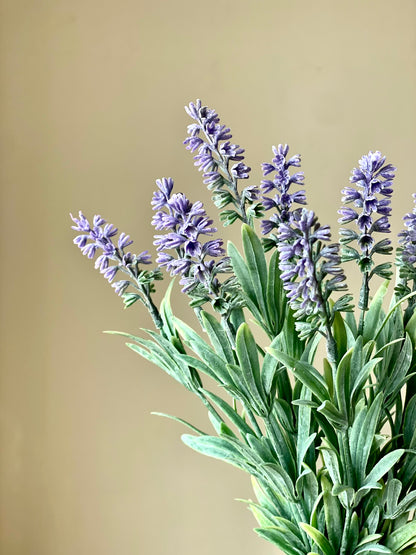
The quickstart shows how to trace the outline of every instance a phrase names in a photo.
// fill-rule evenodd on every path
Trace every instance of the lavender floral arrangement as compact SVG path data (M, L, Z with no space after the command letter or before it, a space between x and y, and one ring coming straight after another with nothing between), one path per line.
M273 147L273 161L262 165L265 178L259 187L246 184L251 172L245 161L243 148L231 142L230 129L221 123L218 114L198 101L185 108L192 121L184 145L191 151L225 226L239 222L242 227L242 249L229 242L227 252L201 202L191 202L183 193L175 192L172 178L159 179L152 201L158 267L148 270L151 258L147 251L135 255L128 250L133 241L98 215L90 223L81 212L73 220L77 236L74 241L122 298L126 308L140 300L150 312L156 330L143 330L143 338L126 334L128 347L167 372L201 400L208 412L213 431L205 433L180 418L171 417L192 429L192 434L182 436L184 443L201 453L227 462L251 474L256 501L247 501L258 523L257 533L289 555L396 553L416 554L416 311L416 208L404 217L405 229L400 233L395 262L397 280L390 290L391 302L387 308L386 298L393 272L388 258L393 250L390 239L381 237L390 232L389 216L395 169L378 150L362 157L342 192L340 243L332 242L329 225L321 225L313 211L307 209L300 155L289 156L288 145ZM163 279L164 272L177 277L198 319L193 327L175 317L170 304L170 284L159 307L154 302L155 281ZM353 260L362 274L362 286L358 296L356 318L353 295L349 294L342 265ZM320 362L315 355L320 341L326 344L326 357ZM267 339L260 344L253 333L257 326ZM383 280L373 295L370 287L377 275ZM257 233L259 219L262 238Z

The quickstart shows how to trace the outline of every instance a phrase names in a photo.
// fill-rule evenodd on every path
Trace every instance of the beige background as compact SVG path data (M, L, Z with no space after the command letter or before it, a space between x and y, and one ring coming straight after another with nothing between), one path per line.
M150 201L156 177L173 175L178 189L205 201L210 213L214 212L189 153L181 146L188 120L182 105L198 97L217 109L234 134L235 141L245 147L255 183L260 179L260 162L271 159L271 144L290 142L293 152L302 152L310 203L324 221L335 225L341 190L358 158L370 149L381 149L399 168L394 205L393 232L399 231L401 214L410 209L415 182L416 1L210 1L2 0L1 5L1 168L2 328L0 518L0 553L6 555L84 555L271 554L277 551L250 531L255 522L244 505L233 500L252 496L248 477L227 465L199 456L180 443L181 426L149 414L153 410L169 412L189 419L209 429L204 409L178 385L125 348L121 340L100 334L103 329L134 331L151 323L141 306L126 312L108 284L73 245L68 213L82 208L88 216L98 212L135 238L137 252L152 246ZM184 312L184 299L174 298L179 315ZM229 233L238 242L238 228Z

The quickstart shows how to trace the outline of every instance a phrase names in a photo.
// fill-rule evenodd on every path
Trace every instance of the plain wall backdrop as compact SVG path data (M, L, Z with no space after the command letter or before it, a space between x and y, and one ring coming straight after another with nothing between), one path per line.
M301 152L310 207L317 211L321 221L336 226L341 191L360 155L379 148L398 169L393 205L392 232L400 231L402 215L412 209L411 193L415 190L416 6L415 0L386 1L230 1L56 0L1 0L1 161L1 372L0 553L6 555L84 555L271 554L277 551L250 531L256 523L245 505L233 499L253 497L249 477L228 465L196 454L181 443L179 435L185 431L179 424L150 415L151 410L175 414L209 430L205 409L173 380L124 347L123 340L100 333L107 328L138 333L140 327L150 327L149 317L140 305L124 311L119 297L72 243L69 212L98 213L134 238L136 251L152 248L151 197L156 177L174 176L177 190L204 201L207 211L216 214L208 193L182 144L189 121L182 107L198 97L217 110L245 150L255 184L261 179L260 163L272 159L271 145L289 142L292 153ZM174 305L179 315L186 314L186 299L174 294ZM238 225L219 233L239 243ZM352 285L358 289L358 275L351 268ZM167 280L158 287L163 294Z

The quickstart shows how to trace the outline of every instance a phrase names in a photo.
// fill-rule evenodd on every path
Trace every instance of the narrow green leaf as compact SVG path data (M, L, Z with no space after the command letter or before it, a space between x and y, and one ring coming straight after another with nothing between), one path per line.
M386 279L380 286L375 295L365 316L365 320L364 331L363 336L364 342L374 338L376 330L379 326L380 317L384 298L387 292L390 281Z
M336 370L335 389L339 410L347 422L349 418L350 376L350 365L352 354L352 349L350 349L342 358Z
M228 403L212 392L202 388L204 394L210 401L214 402L231 422L235 425L245 439L246 434L253 434L253 430L251 428L246 422Z
M378 482L394 465L401 457L405 451L402 449L396 449L383 457L373 468L364 481L364 485L375 482Z
M216 375L216 380L222 383L229 383L229 376L225 362L192 328L177 318L175 316L174 320L175 326L182 336L185 342L202 360L212 371Z
M352 441L355 435L351 434L350 440L351 454L353 466L356 474L357 482L359 486L363 483L365 476L366 469L369 456L379 420L379 417L383 399L382 393L379 393L367 411L361 428L358 432L357 441L355 445ZM353 428L362 420L356 417Z
M340 504L337 497L332 495L331 491L332 487L327 477L323 474L321 477L321 482L323 493L323 497L325 520L329 540L336 553L338 552L340 546L343 527Z
M185 420L181 418L164 413L158 412L151 412L152 415L156 415L159 416L176 421L186 426L195 432L201 435L209 435L207 434L196 427L189 423Z
M279 259L279 254L276 249L271 258L269 264L267 286L267 305L269 312L269 326L271 332L272 330L276 337L282 329L287 310L287 302L283 287L283 283L280 278Z
M396 552L400 552L405 548L412 545L416 540L416 521L408 523L389 534L386 540L386 544L392 551Z
M231 260L232 266L235 274L244 294L247 306L247 307L256 319L261 322L263 317L261 312L258 307L257 297L249 273L248 268L242 256L232 242L228 242L228 254Z
M324 555L336 555L335 551L326 537L317 529L313 527L306 523L301 522L299 525L310 537L319 547L323 551Z
M281 351L270 348L266 350L280 362L292 370L295 376L305 385L310 388L312 392L322 403L329 398L327 386L323 378L313 366L305 362L299 361Z
M338 430L347 429L348 425L348 421L346 416L339 411L330 401L324 401L317 409L317 411L324 415L327 419L334 427L334 428Z
M226 333L221 325L214 316L202 310L201 316L204 327L209 337L214 350L228 363L232 364L235 362L232 348Z
M272 527L266 528L256 528L254 529L257 534L264 539L275 545L285 553L288 555L304 555L304 546L302 546L302 549L297 548L292 542L290 537L288 537L286 530L282 528Z
M246 461L241 454L229 440L225 438L209 436L196 436L185 434L181 438L184 443L196 451L202 454L225 461L243 470L247 470Z
M236 350L242 375L246 383L247 389L261 411L265 413L267 412L266 402L260 375L260 368L256 343L248 325L244 322L237 331L236 338Z
M379 362L383 360L381 357L372 359L363 366L357 376L353 384L350 399L351 406L355 406L358 399L363 390L363 388L371 373L374 368Z
M262 314L266 315L267 313L266 299L267 295L267 266L263 248L260 240L253 229L246 224L243 224L242 229L242 241L248 269L250 277L257 300L258 305Z

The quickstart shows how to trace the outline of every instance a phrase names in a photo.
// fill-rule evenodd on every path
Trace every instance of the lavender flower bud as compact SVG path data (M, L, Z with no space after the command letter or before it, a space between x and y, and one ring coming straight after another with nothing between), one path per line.
M167 232L156 236L154 243L157 247L158 255L157 262L160 267L164 266L171 275L181 275L182 291L193 295L202 288L208 294L217 298L221 293L221 286L216 274L225 272L222 262L225 253L222 239L203 240L203 236L210 236L217 231L212 220L208 218L201 202L191 203L187 197L181 193L171 194L171 187L162 207L160 203L153 203L153 206L157 211L153 218L152 222L156 229ZM172 254L166 251L173 251L176 255ZM160 181L157 182L160 191Z
M388 218L391 212L390 199L393 191L392 186L396 168L389 164L385 164L385 157L378 151L370 152L359 160L359 167L352 170L350 181L355 187L346 187L342 190L343 196L342 201L346 204L353 204L354 208L343 206L338 212L341 216L339 222L343 224L355 221L360 232L356 235L345 229L341 229L342 242L345 246L356 239L361 253L350 247L346 250L349 259L356 258L363 272L368 272L373 265L372 257L376 253L386 254L391 252L390 240L386 238L380 251L380 242L376 243L373 234L377 232L384 233L390 233L390 224ZM382 273L387 276L384 264Z
M93 259L97 252L102 251L95 261L95 268L99 270L111 284L118 271L126 273L134 280L140 279L141 286L150 285L154 279L159 279L158 272L145 272L138 266L151 263L151 258L147 250L138 255L123 252L125 248L134 243L126 233L120 233L116 245L112 242L118 232L117 228L112 224L108 224L100 215L94 215L92 227L80 210L78 218L70 215L75 225L71 228L85 233L74 238L74 242L88 258ZM136 287L132 281L123 280L112 285L118 294L122 295L129 286ZM166 195L169 188L169 183L164 183L160 185L165 188ZM110 267L110 261L116 262Z
M293 218L291 222L281 222L279 227L278 244L281 276L288 300L297 318L308 318L317 325L325 323L328 316L327 301L332 291L344 289L345 275L340 267L339 244L327 244L331 238L330 228L319 224L313 211L302 209L297 218Z
M306 201L305 190L299 190L293 193L289 193L289 189L292 183L294 184L303 185L304 176L303 172L297 172L291 176L289 169L291 166L300 167L300 155L296 155L287 160L286 159L290 146L281 144L273 148L274 157L271 163L266 163L262 164L263 172L264 177L274 172L274 180L268 179L262 181L263 199L263 206L266 211L273 209L276 212L268 219L264 219L261 223L262 233L268 235L274 231L278 231L281 223L290 222L292 218L293 210L292 208L293 204L305 205ZM278 246L278 235L275 233L265 241L265 247L268 251L273 246ZM265 196L273 192L274 196Z
M197 152L194 157L194 163L203 173L203 182L214 191L214 200L218 199L218 194L224 192L224 186L228 189L229 195L221 197L220 209L230 203L234 204L235 208L233 212L237 217L229 217L230 211L221 211L221 218L227 223L238 218L247 223L253 216L258 218L257 195L253 194L253 188L246 192L247 188L240 193L238 189L238 180L248 179L251 169L244 162L244 149L237 145L230 142L232 136L229 128L221 124L219 116L214 110L202 105L199 99L195 103L191 102L185 109L187 114L196 122L188 126L188 136L184 142L186 148L192 152ZM246 209L246 204L251 208L250 213ZM231 167L230 162L238 162Z

